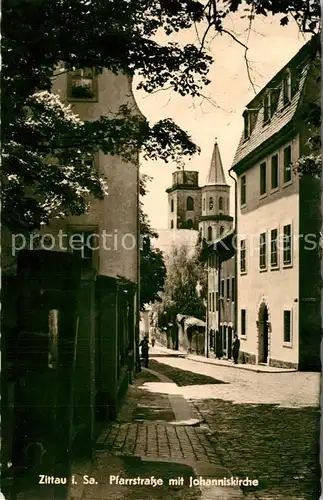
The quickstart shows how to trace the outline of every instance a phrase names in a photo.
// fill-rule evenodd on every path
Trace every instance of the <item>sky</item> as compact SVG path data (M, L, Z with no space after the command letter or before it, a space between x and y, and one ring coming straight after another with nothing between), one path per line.
M242 114L245 107L256 93L248 77L244 55L246 50L226 34L213 36L209 41L209 47L215 60L209 74L210 84L203 89L203 95L208 99L187 97L182 97L171 91L165 90L150 95L140 91L134 90L136 100L141 111L151 123L164 118L171 118L180 126L189 133L201 149L201 153L187 160L185 169L199 171L199 184L204 185L210 163L215 139L217 139L228 183L232 185L231 192L231 214L234 215L234 191L233 182L227 174L232 162L243 128ZM249 21L241 18L241 14L234 14L226 22L225 27L231 30L244 43L248 45L249 49L247 54L252 82L257 92L296 54L306 41L294 22L287 26L281 27L277 16L259 17L253 21L251 32L248 28ZM166 164L162 161L143 161L141 163L141 171L154 178L148 186L148 193L143 199L144 207L153 227L158 230L167 228L168 204L166 190L171 184L172 172L176 170L176 164ZM178 36L179 43L193 43L197 40L195 30L187 31Z

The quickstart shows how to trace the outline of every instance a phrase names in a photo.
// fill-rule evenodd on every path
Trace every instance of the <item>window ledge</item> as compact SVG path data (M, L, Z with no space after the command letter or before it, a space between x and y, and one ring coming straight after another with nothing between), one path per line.
M294 267L293 266L293 264L292 263L286 264L288 263L285 264L285 262L283 265L283 269L287 268L286 269Z
M292 342L284 342L283 345L284 348L287 348L292 349L293 347Z
M273 194L279 191L279 186L275 187L277 188L271 188L270 193L271 194Z
M240 206L241 209L247 208L245 207L247 206L246 203L242 204Z
M240 269L240 275L247 275L247 271L245 270L246 271L241 271Z
M243 139L243 143L246 143L250 138L250 136L248 136L248 137Z
M259 271L261 273L267 272L268 270L268 268L266 267L262 268L260 268Z
M266 198L268 196L267 192L264 193L259 195L259 198L262 199Z
M242 333L240 337L241 339L242 340L247 340L247 335L242 335Z
M276 266L271 266L270 269L272 271L279 271L280 269L279 265L274 265Z
M285 188L291 185L292 185L293 181L291 180L283 183L283 188Z
M98 102L98 98L96 97L91 97L85 98L87 97L78 98L74 97L70 96L72 97L67 97L67 101L70 102Z

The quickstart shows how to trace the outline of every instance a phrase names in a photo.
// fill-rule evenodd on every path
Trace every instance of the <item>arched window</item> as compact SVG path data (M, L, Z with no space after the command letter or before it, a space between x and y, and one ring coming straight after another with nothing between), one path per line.
M207 240L210 241L212 240L212 228L210 225L207 230Z
M187 222L187 227L188 229L192 229L193 227L193 223L192 219L188 219Z
M220 235L222 235L224 231L224 227L222 225L220 228Z
M206 207L206 200L207 199L203 198L203 211L205 211Z
M187 210L190 211L194 210L194 202L192 197L190 195L187 199Z
M174 212L174 201L175 200L171 199L171 212Z
M174 223L172 219L171 221L171 229L175 228L174 227Z
M223 210L223 199L221 196L219 199L219 210Z
M209 199L209 210L212 210L213 208L213 199L211 196Z

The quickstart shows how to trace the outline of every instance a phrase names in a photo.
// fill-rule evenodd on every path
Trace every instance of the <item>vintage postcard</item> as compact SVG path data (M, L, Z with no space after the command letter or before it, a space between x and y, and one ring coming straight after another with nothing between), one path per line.
M321 497L320 438L320 400L322 324L321 103L321 13L319 0L270 2L263 0L10 0L2 4L2 290L1 299L2 405L1 498L8 500L274 500L315 500Z

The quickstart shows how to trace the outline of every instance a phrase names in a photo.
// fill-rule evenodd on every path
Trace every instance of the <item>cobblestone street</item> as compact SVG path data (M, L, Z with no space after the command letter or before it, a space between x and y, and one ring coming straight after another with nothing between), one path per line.
M217 457L225 467L229 468L234 476L245 477L257 477L259 484L257 488L244 491L246 498L261 500L284 499L310 500L319 499L319 485L320 471L318 463L319 443L319 404L320 376L316 373L259 373L218 366L172 357L163 358L157 357L154 369L165 374L182 386L183 370L194 373L193 377L197 385L189 385L180 388L181 394L193 404L200 418L204 420L210 431L210 440ZM226 384L205 384L205 376L212 376Z
M70 495L71 500L83 500L111 498L121 500L145 498L155 500L162 498L192 500L199 498L204 499L290 500L313 500L319 498L319 484L320 472L318 467L319 437L319 373L259 373L212 365L172 356L162 356L156 348L152 353L148 371L140 372L129 390L116 422L107 426L98 440L96 459L90 471L99 483L93 486L85 486L79 494L75 488ZM216 478L231 477L257 479L260 485L237 488L193 488L188 486L192 478L201 476L205 478ZM163 487L107 485L107 478L115 474L130 478L154 476L163 480ZM183 485L171 485L172 480L177 477L183 478ZM89 469L83 466L84 473L89 473ZM82 475L81 469L75 473Z

